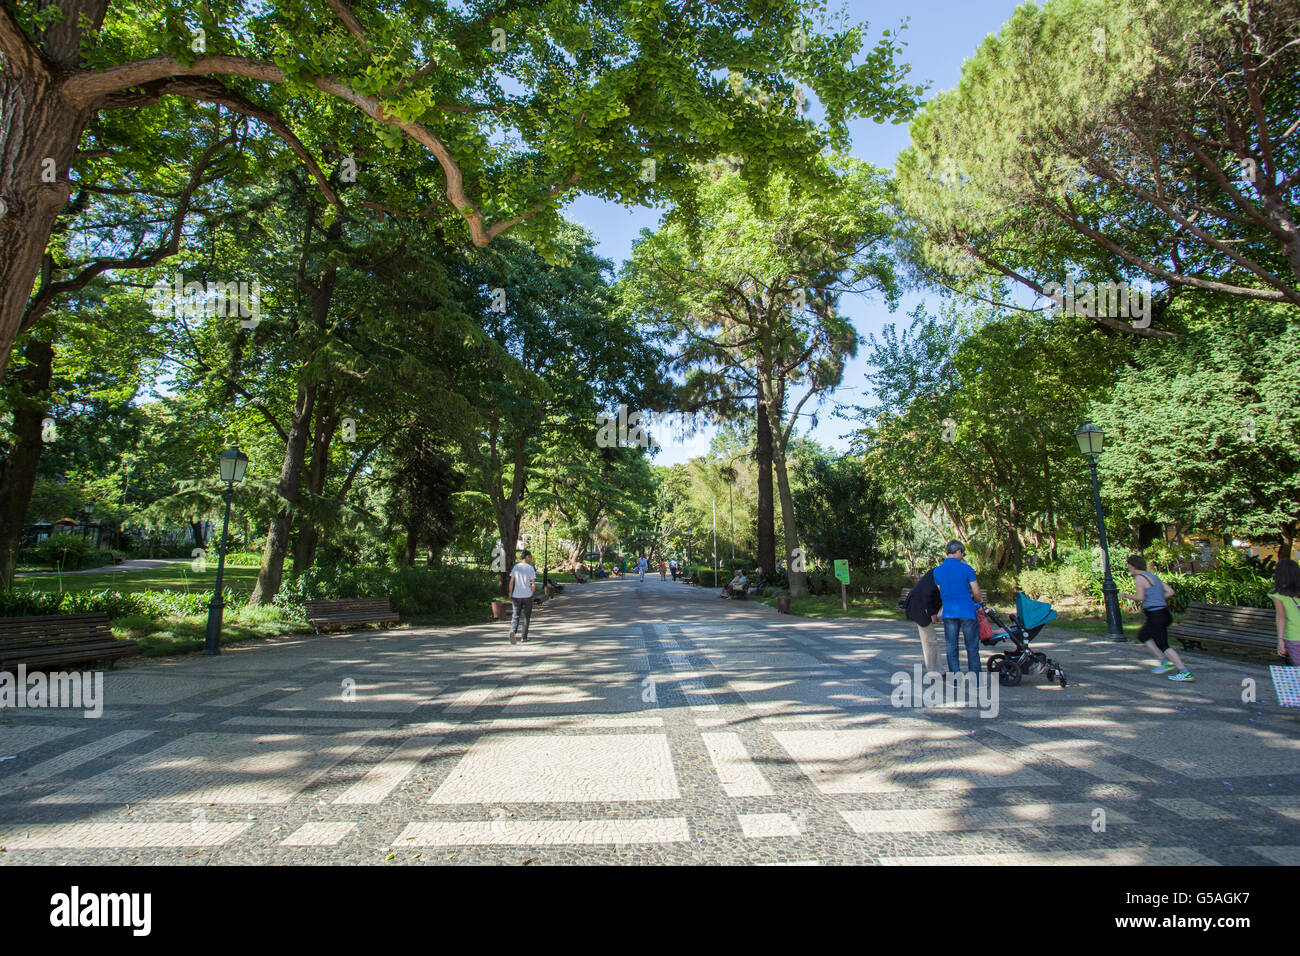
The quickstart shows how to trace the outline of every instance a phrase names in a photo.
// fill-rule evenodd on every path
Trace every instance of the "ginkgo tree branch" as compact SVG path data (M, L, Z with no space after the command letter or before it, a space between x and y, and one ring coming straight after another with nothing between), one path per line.
M104 272L115 269L135 270L148 268L178 252L184 225L194 194L203 183L205 175L215 162L221 149L235 141L235 133L208 146L197 162L186 185L179 194L167 238L148 253L132 256L97 258L69 279L43 283L37 293L32 297L24 314L20 328L20 334L31 328L50 307L54 300L61 294L83 288Z
M321 192L331 205L342 210L341 200L326 174L306 147L289 126L273 112L252 102L242 95L215 79L204 77L184 77L152 83L136 92L111 94L103 104L105 109L129 108L155 103L165 95L177 95L213 104L222 105L234 112L259 121L284 141L309 171Z
M482 212L467 196L463 172L446 143L429 128L420 123L403 119L392 113L377 99L358 92L342 79L332 76L316 76L308 81L318 89L354 105L377 122L397 128L431 152L443 169L447 197L465 219L475 246L485 247L499 234L540 211L557 196L577 183L580 175L576 172L562 183L551 188L544 197L519 216L492 224L486 223ZM176 77L222 75L241 77L265 83L283 84L289 81L288 75L275 63L251 58L219 54L199 58L187 65L170 56L152 57L100 70L75 73L63 81L63 93L70 101L86 106L99 104L112 94L148 83Z

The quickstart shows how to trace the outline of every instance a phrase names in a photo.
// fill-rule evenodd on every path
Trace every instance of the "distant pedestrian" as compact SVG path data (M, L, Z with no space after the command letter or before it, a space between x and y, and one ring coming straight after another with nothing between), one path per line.
M946 669L940 659L940 645L935 628L936 622L942 619L940 615L942 606L941 594L934 577L934 568L924 574L910 590L905 605L906 616L916 624L922 648L926 673L943 673Z
M976 617L976 610L980 597L976 574L973 568L964 561L964 544L954 540L947 543L945 550L947 557L933 572L933 578L940 591L943 614L948 674L960 674L960 660L959 637L964 641L969 671L978 674L980 670L978 627Z
M636 565L639 577L639 582L643 584L645 574L648 568L648 562L645 556L641 555L638 560Z
M1277 655L1286 659L1291 666L1300 666L1300 564L1291 559L1282 559L1277 562L1274 575L1274 589L1269 595L1275 606L1278 638Z
M1144 622L1138 633L1139 641L1144 643L1157 659L1157 666L1151 669L1151 673L1158 675L1167 675L1170 680L1182 682L1195 680L1176 651L1169 647L1168 628L1172 622L1172 616L1167 604L1168 599L1174 593L1172 588L1147 569L1147 561L1141 554L1133 554L1126 559L1126 566L1134 581L1135 593L1125 593L1118 596L1139 602L1144 614Z
M669 564L672 579L675 583L678 579L678 563L676 559L672 559Z
M666 580L667 565L665 561L661 559L659 563L659 571L662 582Z
M531 552L526 549L522 554L520 562L513 567L510 574L512 607L512 617L509 638L511 644L516 644L516 634L521 616L523 621L522 642L528 642L528 632L534 599L536 573Z

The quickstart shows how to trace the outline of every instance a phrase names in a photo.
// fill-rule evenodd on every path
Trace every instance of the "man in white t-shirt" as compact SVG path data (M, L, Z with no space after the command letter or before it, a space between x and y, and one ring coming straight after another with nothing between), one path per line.
M523 628L522 641L527 642L529 625L533 606L536 574L531 553L526 550L522 554L520 562L513 567L510 573L510 592L513 606L509 639L511 644L516 644L516 635L521 615L523 619Z
M648 562L645 556L643 554L638 560L637 565L639 580L642 584L644 581L644 576L648 567Z

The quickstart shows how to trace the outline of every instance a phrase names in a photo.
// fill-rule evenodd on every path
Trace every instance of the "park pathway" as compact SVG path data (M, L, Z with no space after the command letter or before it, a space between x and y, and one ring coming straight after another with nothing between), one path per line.
M1066 666L1072 682L1065 690L1034 681L1002 690L994 718L970 707L895 708L891 678L921 662L914 626L902 621L817 621L793 617L652 575L573 585L536 615L530 643L510 646L502 624L284 639L106 673L103 717L62 710L1 710L0 863L659 863L910 864L921 863L1300 864L1300 716L1275 706L1266 667L1188 654L1198 682L1183 686L1149 675L1140 650L1049 630L1038 643ZM1243 703L1243 681L1256 681L1258 702Z

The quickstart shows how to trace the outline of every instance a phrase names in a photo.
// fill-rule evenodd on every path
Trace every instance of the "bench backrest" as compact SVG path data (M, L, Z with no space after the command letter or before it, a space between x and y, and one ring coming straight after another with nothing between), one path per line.
M1261 632L1276 636L1275 612L1271 609L1209 604L1200 602L1190 602L1182 622L1186 625L1196 625L1218 628L1227 631Z
M10 647L55 644L76 643L88 640L112 638L108 615L104 613L33 616L9 618L0 618L0 647Z
M390 601L388 597L374 598L325 600L309 600L305 602L305 608L308 615L327 615L331 613L348 613L369 612L388 613L392 612Z

